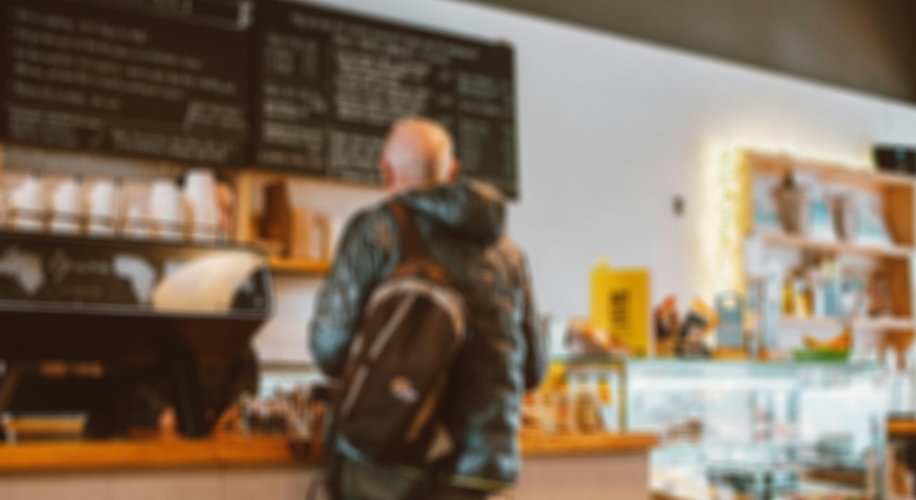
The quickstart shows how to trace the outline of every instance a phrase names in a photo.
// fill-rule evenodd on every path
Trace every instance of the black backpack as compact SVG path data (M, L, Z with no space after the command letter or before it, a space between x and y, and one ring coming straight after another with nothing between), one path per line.
M392 275L374 289L364 311L360 329L351 347L335 413L337 430L344 443L375 463L419 464L425 462L436 433L440 402L447 386L453 360L464 343L466 331L466 310L462 297L453 287L445 268L430 257L427 246L415 227L413 214L403 205L395 203L389 206L397 221L403 245L404 258Z

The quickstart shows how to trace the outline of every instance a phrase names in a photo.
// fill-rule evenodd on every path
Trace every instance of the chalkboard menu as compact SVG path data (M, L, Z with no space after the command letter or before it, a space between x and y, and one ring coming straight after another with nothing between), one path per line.
M0 137L19 143L140 156L213 165L245 164L250 157L250 29L254 5L251 0L3 0L0 10L0 98L2 102Z
M412 115L437 119L452 132L464 175L491 182L511 196L517 195L517 176L513 52L510 47L426 31L283 0L1 0L0 5L0 138L11 142L95 152L103 152L214 166L255 164L259 166L334 179L374 184L381 182L376 165L386 132L396 120Z
M335 179L378 184L377 160L387 131L393 122L408 115L435 118L451 130L456 142L456 152L465 175L493 183L511 197L517 193L513 51L509 47L435 33L300 4L277 0L259 4L256 51L255 116L255 162L262 167L280 168Z

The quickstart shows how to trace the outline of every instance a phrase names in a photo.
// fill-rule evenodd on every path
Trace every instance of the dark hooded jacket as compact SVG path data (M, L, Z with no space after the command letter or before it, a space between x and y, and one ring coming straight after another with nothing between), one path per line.
M523 393L538 386L546 368L545 351L538 329L528 269L523 253L504 235L505 201L496 190L479 183L461 181L428 190L411 192L398 197L398 201L412 209L419 232L426 238L431 255L449 269L455 288L463 295L468 311L468 331L465 345L454 366L442 416L456 449L445 468L456 484L479 489L498 489L515 482L519 466L517 435L520 426ZM402 252L398 228L388 203L356 215L345 230L330 274L318 297L309 343L316 361L329 376L341 375L351 341L361 320L362 311L374 287L386 279L401 260Z

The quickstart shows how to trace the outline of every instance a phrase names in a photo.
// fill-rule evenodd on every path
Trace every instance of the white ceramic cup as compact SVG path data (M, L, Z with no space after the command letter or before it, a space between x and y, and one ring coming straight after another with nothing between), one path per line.
M156 229L157 239L172 241L180 240L183 232L181 227L184 220L181 196L177 187L171 180L157 180L152 185L149 202L149 214Z
M13 211L12 225L16 230L25 231L41 231L43 227L42 218L45 205L43 182L39 175L35 174L25 179L11 194L10 207Z
M142 203L132 202L126 211L123 232L123 236L127 238L140 239L149 239L152 235L150 228L150 222L147 216L147 211Z
M66 234L74 234L79 232L80 226L80 220L82 216L82 185L80 180L72 178L62 181L56 188L51 197L51 206L53 215L51 225L51 232Z
M215 188L216 182L212 172L204 169L196 169L188 172L186 176L185 189L185 196L190 209L193 240L203 242L212 242L216 240L217 229L219 218Z
M110 237L114 235L114 219L117 212L117 205L116 201L117 189L114 183L109 180L102 180L95 183L90 190L87 199L89 221L88 230L88 234L92 236L103 237Z

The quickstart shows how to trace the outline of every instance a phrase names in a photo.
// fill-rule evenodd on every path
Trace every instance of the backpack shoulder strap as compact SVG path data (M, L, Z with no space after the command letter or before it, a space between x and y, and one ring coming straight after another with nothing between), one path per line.
M395 218L401 237L402 246L404 253L403 260L406 261L428 258L429 254L427 245L416 226L414 215L410 209L398 202L391 202L390 208Z

